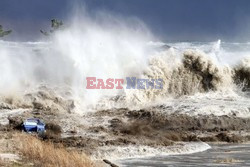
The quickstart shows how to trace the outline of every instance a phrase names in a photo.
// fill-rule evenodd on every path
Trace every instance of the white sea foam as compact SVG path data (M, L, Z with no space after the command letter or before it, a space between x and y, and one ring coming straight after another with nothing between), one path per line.
M150 156L176 155L181 154L188 154L205 151L206 150L211 148L207 143L201 142L191 142L187 143L178 143L172 146L162 147L164 146L154 147L138 145L118 146L109 146L99 147L97 152L92 156L92 158L97 159L105 159L114 160L130 158L136 158Z

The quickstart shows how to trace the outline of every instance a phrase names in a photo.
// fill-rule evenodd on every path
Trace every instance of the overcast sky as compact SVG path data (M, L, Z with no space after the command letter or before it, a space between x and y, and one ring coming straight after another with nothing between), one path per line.
M9 28L13 30L13 34L6 38L6 40L22 39L23 40L34 40L40 35L39 30L50 26L49 20L52 18L56 18L66 20L71 15L73 8L77 3L85 6L90 14L93 14L97 11L105 11L115 15L126 17L136 17L144 22L154 34L167 41L214 41L218 39L221 39L225 41L250 41L250 0L0 0L0 23L7 29Z

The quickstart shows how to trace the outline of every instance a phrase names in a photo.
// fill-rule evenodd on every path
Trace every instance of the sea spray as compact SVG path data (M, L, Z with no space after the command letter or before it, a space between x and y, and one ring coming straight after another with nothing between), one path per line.
M229 64L223 60L225 56L229 53L223 48L223 44L220 40L214 43L211 43L199 45L190 43L182 44L173 44L173 47L166 47L161 43L161 49L151 42L153 38L147 29L139 22L133 21L133 25L113 17L95 19L86 17L78 18L72 20L72 24L53 34L44 42L12 42L0 41L0 60L2 64L0 72L1 80L0 87L1 100L14 103L20 104L25 95L40 91L41 84L46 88L53 90L55 97L60 97L67 100L74 101L74 106L79 106L77 111L83 113L86 109L98 106L119 107L135 107L139 108L145 104L150 105L150 104L170 97L175 98L201 93L205 94L209 92L238 92L235 90L243 86L245 92L249 86L248 59L246 59L237 65ZM86 77L99 77L104 79L113 78L118 78L135 77L147 79L163 79L163 89L127 90L90 90L86 89ZM244 56L240 55L239 60Z
M116 90L111 91L99 90L86 90L86 77L90 76L97 77L108 78L112 77L123 78L127 76L139 76L147 65L147 42L152 39L150 34L146 27L138 21L134 20L131 23L128 18L127 21L110 16L105 18L101 17L95 18L86 17L72 19L72 23L49 37L43 48L40 43L30 43L22 42L18 43L12 42L8 43L3 41L0 44L0 61L2 62L1 73L0 93L5 96L9 96L11 91L12 96L18 93L22 95L38 89L41 84L47 87L61 89L67 88L65 92L69 91L74 99L83 105L96 104L101 97L106 96L112 96L122 93Z

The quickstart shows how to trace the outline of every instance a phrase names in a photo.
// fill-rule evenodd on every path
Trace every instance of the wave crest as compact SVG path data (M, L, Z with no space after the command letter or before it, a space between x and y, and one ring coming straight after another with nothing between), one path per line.
M179 97L185 95L192 95L196 93L203 93L211 91L225 91L234 89L233 70L228 66L223 66L216 63L211 59L204 53L200 51L190 50L186 50L180 57L175 53L171 51L167 51L155 56L149 61L149 65L148 69L144 72L143 77L151 79L163 79L163 89L157 90L159 89L133 90L126 90L127 100L137 103L142 103L155 100L164 97Z
M235 83L243 89L243 91L245 91L249 89L250 89L250 58L246 58L242 60L234 69L235 73L233 78L234 78Z

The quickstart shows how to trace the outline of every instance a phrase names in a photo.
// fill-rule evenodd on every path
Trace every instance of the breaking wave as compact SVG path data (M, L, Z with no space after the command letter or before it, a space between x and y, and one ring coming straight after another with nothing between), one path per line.
M249 67L250 63L249 59L245 58L237 64L231 65L219 62L215 59L209 54L201 50L189 49L179 52L171 48L170 50L163 52L155 54L153 58L149 60L149 64L148 69L144 71L143 76L150 79L154 79L159 78L163 79L164 85L162 90L151 89L145 90L137 90L135 91L127 90L127 100L133 99L130 102L137 103L142 103L146 104L148 101L157 100L161 99L165 97L172 97L177 98L181 96L189 95L193 95L197 93L219 92L226 93L235 93L248 90L250 83L250 69Z
M0 41L0 60L1 64L0 71L0 92L2 100L11 98L21 99L32 92L39 91L39 87L43 86L49 89L58 96L70 101L74 101L74 105L85 109L91 106L99 105L103 103L112 107L116 105L126 107L149 104L152 102L158 101L168 97L177 98L184 96L193 95L197 93L220 92L247 92L250 87L250 61L246 50L250 49L249 44L245 44L245 49L240 48L233 50L236 44L224 43L220 41L212 43L171 43L167 45L161 42L152 43L153 36L141 22L135 19L127 20L115 18L106 14L101 14L95 18L86 17L73 19L72 23L67 27L57 32L44 41L32 42L14 42ZM104 79L111 78L121 78L132 77L154 79L163 79L163 89L148 89L140 90L136 89L110 90L90 90L86 89L86 77L95 77ZM236 63L229 62L229 56L235 55L232 58ZM17 100L11 100L13 104Z
M118 90L86 90L86 77L109 78L124 78L131 75L135 76L139 75L147 65L147 58L144 57L147 55L147 43L151 38L151 34L143 24L139 20L133 19L128 19L116 18L110 15L104 13L100 13L94 19L86 16L76 17L63 29L59 31L42 41L34 42L16 42L0 41L0 60L1 64L0 71L0 95L4 98L21 98L30 92L39 91L39 87L43 85L57 94L64 98L72 98L85 108L91 104L96 104L101 97L106 96L111 96L122 93Z
M243 91L247 91L250 87L250 58L246 58L244 59L235 67L234 72L235 72L234 77L233 77L236 84L242 87Z

